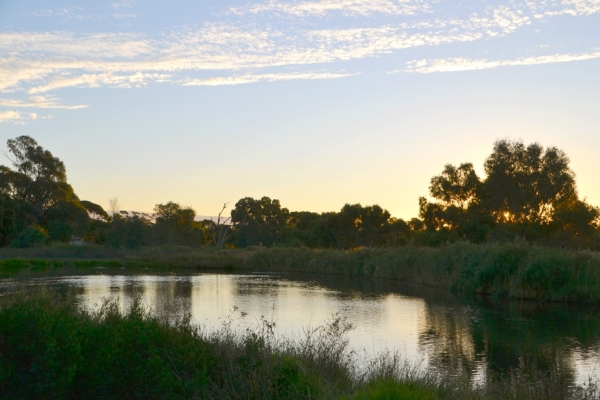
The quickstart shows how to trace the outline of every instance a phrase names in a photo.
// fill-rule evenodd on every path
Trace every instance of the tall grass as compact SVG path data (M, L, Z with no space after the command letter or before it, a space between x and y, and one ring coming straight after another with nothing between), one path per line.
M189 317L173 321L168 314L151 313L136 299L126 314L120 313L117 303L107 302L96 312L78 308L66 297L45 293L32 295L20 293L0 301L0 399L40 398L57 399L79 398L264 399L568 399L598 398L595 384L575 388L557 372L550 374L529 374L522 371L513 371L504 377L494 377L484 386L474 387L466 377L447 377L431 374L407 363L396 353L384 353L360 368L360 357L349 348L346 333L351 328L342 317L334 316L322 326L306 330L302 337L294 339L276 337L273 324L264 320L254 329L238 331L233 327L234 318L230 318L217 331L206 331L191 324Z
M253 270L278 271L290 271L340 274L411 282L417 284L448 288L458 292L480 294L525 299L595 302L600 301L600 253L512 244L492 245L477 245L458 243L439 248L430 248L409 246L401 248L385 249L365 248L347 251L335 250L315 250L303 248L271 248L254 251L245 258L244 267Z

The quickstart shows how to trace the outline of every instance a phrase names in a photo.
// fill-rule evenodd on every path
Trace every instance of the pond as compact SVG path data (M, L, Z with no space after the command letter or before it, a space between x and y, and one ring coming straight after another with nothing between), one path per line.
M257 327L261 317L276 323L276 334L288 336L301 336L304 329L320 325L337 312L355 326L349 334L350 345L356 350L371 356L386 349L399 352L411 362L425 368L458 374L467 373L476 381L485 378L490 371L507 371L523 362L542 370L548 370L558 365L575 382L584 382L590 377L600 379L600 321L596 308L534 302L493 302L489 300L457 298L447 291L380 280L363 280L334 275L260 274L215 273L180 270L167 272L98 269L65 273L38 273L0 281L0 292L7 292L23 286L33 289L48 286L71 292L80 304L96 309L105 298L118 298L122 308L126 309L134 296L140 295L145 304L156 309L166 306L182 313L189 313L194 321L211 329L218 327L230 316L238 328ZM241 312L248 314L241 319Z

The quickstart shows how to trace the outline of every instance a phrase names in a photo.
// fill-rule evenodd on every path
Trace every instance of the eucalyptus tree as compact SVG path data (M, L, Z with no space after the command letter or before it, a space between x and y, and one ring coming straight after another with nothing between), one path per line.
M86 210L80 203L71 186L67 181L66 168L63 162L49 151L40 146L34 139L28 136L21 136L7 141L8 152L7 157L12 165L12 169L5 166L0 166L0 196L12 200L3 203L11 203L11 214L16 215L17 228L13 231L17 232L28 226L40 226L47 230L52 240L68 241L72 234L84 234L88 222Z
M484 166L487 177L484 186L487 206L497 221L502 222L541 224L547 224L552 221L555 211L563 205L573 201L577 198L575 175L569 166L569 159L565 152L554 147L544 148L536 143L526 146L520 141L499 140L495 143L492 154L486 159Z
M441 174L431 179L429 190L433 203L422 196L419 200L419 216L424 222L429 232L447 232L452 235L478 242L488 240L490 234L494 240L521 237L530 240L546 242L551 241L565 243L567 236L571 243L588 243L597 232L599 210L578 198L575 182L575 175L569 166L569 160L565 152L554 147L545 148L535 142L527 146L521 141L500 140L495 143L491 154L484 162L485 179L479 179L471 163L463 163L457 167L447 164Z

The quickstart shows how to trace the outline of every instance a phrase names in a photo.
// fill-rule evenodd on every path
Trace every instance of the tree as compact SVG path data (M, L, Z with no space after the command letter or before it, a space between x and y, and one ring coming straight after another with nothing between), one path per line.
M493 240L524 238L534 241L549 241L549 235L556 237L558 231L567 236L564 226L568 225L589 233L595 211L578 200L573 172L569 169L569 160L564 152L554 147L545 149L537 143L526 146L520 141L499 140L495 142L492 154L485 161L484 168L487 175L485 180L481 181L474 171L472 164L464 163L458 167L446 165L442 174L431 179L430 194L437 201L431 202L421 196L419 200L419 214L430 232L446 232L448 238L465 238L474 242L485 242L490 234ZM573 218L581 222L574 224Z
M43 225L47 232L51 241L60 242L69 242L72 236L84 237L89 227L90 218L86 209L77 201L59 201L50 209L43 219Z
M393 243L391 224L391 214L377 205L363 207L361 204L346 204L337 215L330 216L330 221L333 222L337 247L346 248L351 248L363 246L384 246Z
M202 223L195 221L195 211L189 207L183 207L177 203L171 202L164 204L157 204L154 209L155 215L155 221L154 228L158 242L161 244L195 246L203 245L205 241L205 234Z
M0 194L0 247L6 247L11 241L12 237L14 237L14 233L18 231L19 222L18 217L19 212L16 208L13 200L8 196L4 194Z
M225 243L228 240L236 233L231 230L232 226L230 222L231 222L231 216L226 218L222 217L222 214L226 208L228 203L224 203L222 209L219 213L216 222L211 220L207 220L203 221L204 225L210 233L214 245L218 247L222 247Z
M104 244L110 247L117 248L125 247L130 249L137 248L147 245L152 227L151 217L143 213L129 213L125 211L122 211L112 216L111 221L104 238Z
M21 200L31 205L37 218L42 218L58 201L78 201L71 186L66 181L66 169L62 161L37 144L35 140L28 136L21 136L15 139L8 139L7 144L10 154L9 159L13 163L14 171L4 167L1 173L5 175L2 180L6 182L12 198Z
M112 217L120 212L120 205L117 197L114 197L109 200L109 207L111 214Z
M450 164L446 165L441 175L433 177L431 180L429 189L431 196L440 201L445 207L454 206L466 210L471 204L478 201L478 194L481 183L471 163L464 163L457 167Z
M265 245L269 246L283 241L283 233L289 218L289 209L281 207L279 200L270 198L265 196L258 200L248 197L242 199L237 202L231 213L231 222L235 225L236 233L236 247L243 247L261 245Z
M579 247L588 248L595 248L600 245L598 231L600 227L600 208L589 205L585 200L574 200L567 203L563 203L555 212L553 219L550 225L551 236L550 243L554 245Z
M553 147L545 149L535 142L526 147L521 141L500 140L495 143L493 152L486 160L484 166L487 177L484 186L486 203L491 213L498 222L507 222L521 224L546 224L552 221L555 212L560 206L577 198L574 174L569 167L569 159L563 151Z
M2 239L3 244L13 239L28 226L30 232L37 232L38 228L48 233L51 240L60 241L68 241L72 233L83 233L87 227L89 218L74 192L72 187L67 183L66 170L63 162L49 151L44 149L32 138L28 136L21 136L15 139L8 139L7 144L9 152L8 158L12 164L12 169L5 166L0 166L0 193L5 199L3 203L3 215L10 215L14 222L9 229L3 230Z

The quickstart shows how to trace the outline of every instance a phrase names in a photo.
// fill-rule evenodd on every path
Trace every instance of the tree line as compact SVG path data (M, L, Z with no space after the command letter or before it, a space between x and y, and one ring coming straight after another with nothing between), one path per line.
M7 140L8 156L11 166L0 166L0 246L23 247L42 246L51 243L68 243L75 237L82 237L86 242L117 248L133 248L157 245L210 246L225 246L242 248L250 246L305 246L313 248L393 247L408 245L435 246L457 241L479 243L521 241L545 245L600 250L600 210L578 197L574 175L565 152L553 147L545 148L535 143L527 146L521 141L500 140L495 143L492 153L484 162L485 178L479 178L471 163L445 166L441 174L430 179L429 198L419 197L419 216L408 221L392 217L389 212L377 205L346 204L337 212L288 211L278 200L267 197L240 199L232 208L229 216L221 216L226 210L226 204L216 220L197 221L194 209L172 202L156 205L152 213L119 211L117 202L112 200L110 213L99 205L79 198L68 182L64 163L29 136Z

